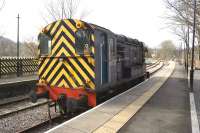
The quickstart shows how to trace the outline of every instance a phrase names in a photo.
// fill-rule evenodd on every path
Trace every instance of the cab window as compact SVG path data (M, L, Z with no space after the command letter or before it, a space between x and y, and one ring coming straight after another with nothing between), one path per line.
M46 35L42 33L38 36L39 44L40 55L44 56L45 55L49 55L51 52L51 39Z
M90 53L90 35L88 31L86 30L80 29L74 34L76 34L75 43L75 48L77 53L80 54Z

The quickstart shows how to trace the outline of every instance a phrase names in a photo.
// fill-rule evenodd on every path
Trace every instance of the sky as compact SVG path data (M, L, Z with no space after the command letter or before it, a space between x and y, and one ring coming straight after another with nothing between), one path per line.
M161 42L165 40L172 40L177 46L179 42L176 36L171 33L170 29L165 28L166 26L163 17L167 13L164 5L163 0L80 0L80 1L77 13L75 16L75 18L79 19L80 13L83 10L87 10L91 12L83 20L90 23L96 24L100 26L104 27L118 34L122 34L129 37L138 39L139 40L145 42L146 45L153 48L158 47ZM43 18L45 15L46 7L50 0L6 0L4 8L0 12L0 34L15 41L16 41L17 37L17 15L19 12L20 18L20 41L37 41L37 36L40 31L46 24Z

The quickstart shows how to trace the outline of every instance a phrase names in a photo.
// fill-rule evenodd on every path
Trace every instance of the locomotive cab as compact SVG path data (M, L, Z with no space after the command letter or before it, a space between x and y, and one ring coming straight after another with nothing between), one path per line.
M38 36L39 46L38 45L39 53L39 68L38 73L39 79L36 90L34 92L31 96L34 102L39 98L47 98L56 103L59 107L60 113L65 114L69 112L73 112L79 108L85 108L92 107L96 106L96 102L95 85L94 81L95 77L94 70L95 66L94 59L94 36L90 27L83 22L77 20L67 19L65 20L59 20L50 24L46 26Z

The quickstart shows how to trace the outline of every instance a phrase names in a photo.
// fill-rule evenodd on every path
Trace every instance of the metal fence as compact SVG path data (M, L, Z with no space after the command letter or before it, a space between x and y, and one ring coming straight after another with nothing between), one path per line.
M36 74L36 73L38 69L38 60L35 58L27 58L19 57L21 58L13 57L0 57L0 78L2 78L4 76L15 75L19 77L19 76L32 74Z

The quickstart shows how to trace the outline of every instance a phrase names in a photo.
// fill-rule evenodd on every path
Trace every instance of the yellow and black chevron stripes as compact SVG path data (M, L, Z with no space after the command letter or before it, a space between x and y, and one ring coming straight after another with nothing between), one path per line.
M39 75L40 79L43 79L47 81L51 86L64 87L73 87L71 88L81 87L81 86L93 89L95 88L95 82L94 84L95 75L94 71L95 65L94 56L95 52L94 45L94 36L92 32L91 33L91 55L79 55L77 54L75 49L76 45L75 40L75 33L78 29L76 27L76 23L81 21L75 20L77 21L75 21L71 19L66 19L68 20L60 20L53 23L47 26L44 31L45 31L47 35L51 37L52 41L52 48L51 55L42 59L41 60L39 64Z

